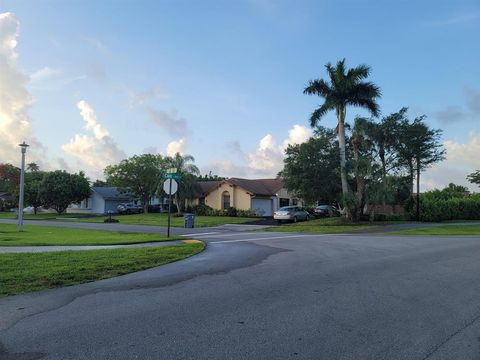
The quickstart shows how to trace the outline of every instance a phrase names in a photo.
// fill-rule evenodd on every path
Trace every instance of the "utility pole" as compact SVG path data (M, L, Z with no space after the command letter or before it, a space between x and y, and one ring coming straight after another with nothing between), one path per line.
M21 162L20 185L19 199L18 218L18 231L21 232L23 231L23 220L24 198L24 185L25 163L25 158L26 150L29 145L27 145L25 141L21 144L20 144L22 157Z

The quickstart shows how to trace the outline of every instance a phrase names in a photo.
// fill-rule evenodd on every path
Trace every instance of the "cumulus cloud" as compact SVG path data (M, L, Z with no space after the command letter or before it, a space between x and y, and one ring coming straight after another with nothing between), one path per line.
M308 140L312 133L311 129L301 125L295 124L289 131L289 135L282 143L282 145L278 145L272 134L268 134L261 139L257 148L254 152L247 155L248 162L248 166L256 175L275 176L282 169L285 150L289 145L293 145L300 144Z
M167 146L167 155L170 156L174 156L176 153L185 154L186 140L185 138L181 138L181 139L170 142Z
M77 103L81 116L85 122L85 129L89 131L94 135L77 134L71 139L69 143L63 145L62 148L64 152L77 158L79 162L80 166L86 166L86 172L100 178L104 168L108 165L117 163L126 157L124 151L120 149L115 141L110 135L109 131L98 122L94 110L86 101L83 100Z
M473 191L478 191L478 187L474 186L466 180L466 176L471 173L480 168L480 133L471 132L468 141L464 143L460 143L452 140L445 140L444 145L447 152L447 156L446 160L427 170L421 180L422 189L427 190L435 188L442 188L446 186L451 182L469 187Z
M184 135L188 132L187 124L186 120L178 116L177 112L175 111L168 112L154 109L150 107L147 107L147 113L150 118L157 126L166 131L171 135L176 137Z
M26 87L29 80L28 76L20 72L17 68L17 54L15 50L17 43L19 24L14 14L8 12L0 14L0 140L0 153L2 162L10 162L14 164L18 164L20 156L18 144L24 141L31 145L28 152L28 162L34 161L43 168L48 167L45 163L45 147L33 136L30 119L27 114L28 110L32 103L33 99Z

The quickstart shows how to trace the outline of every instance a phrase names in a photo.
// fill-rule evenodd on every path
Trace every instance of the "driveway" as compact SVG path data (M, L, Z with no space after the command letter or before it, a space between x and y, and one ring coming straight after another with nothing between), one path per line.
M480 355L479 337L480 329L480 236L462 237L414 237L371 235L318 235L229 231L231 232L197 235L208 243L207 250L194 257L160 267L115 278L77 286L0 299L0 359L329 359L478 359Z

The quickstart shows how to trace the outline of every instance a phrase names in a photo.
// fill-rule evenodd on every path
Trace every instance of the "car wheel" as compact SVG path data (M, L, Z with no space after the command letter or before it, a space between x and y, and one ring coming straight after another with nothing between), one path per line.
M293 221L295 223L297 223L298 220L296 216L294 216Z
M310 219L310 215L307 215L306 217L306 221L309 221Z

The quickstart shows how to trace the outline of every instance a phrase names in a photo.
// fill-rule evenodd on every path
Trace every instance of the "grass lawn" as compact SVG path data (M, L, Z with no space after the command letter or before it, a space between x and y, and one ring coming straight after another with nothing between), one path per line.
M345 223L340 217L335 217L333 218L329 218L319 219L294 223L283 224L279 226L267 228L266 231L281 232L297 232L320 233L344 233L375 228L379 226L375 225L365 224L355 224Z
M148 225L167 226L167 214L163 213L150 213L146 214L114 215L113 218L118 219L120 224L139 225ZM61 220L77 222L87 222L102 223L107 216L95 216L84 214L67 214L59 215L51 213L42 213L37 215L31 214L26 214L24 218L26 220ZM255 221L255 218L216 216L195 216L195 227L206 227L217 226L227 224L240 224ZM171 216L171 225L174 227L184 227L184 218ZM0 213L0 218L9 219L15 219L15 214L2 212L4 213Z
M469 225L452 225L442 226L422 227L414 229L396 231L392 232L388 232L388 234L416 235L480 235L480 225Z
M0 224L0 246L34 246L57 245L108 245L127 244L174 240L181 239L181 237L172 236L168 239L166 235L156 234L131 233L91 230L76 229L55 227L33 226L26 225L23 232L17 232L17 225L5 224Z
M180 245L157 248L137 248L79 251L67 251L43 253L0 254L0 296L13 295L22 293L83 283L112 277L146 269L186 258L198 253L204 249L205 244L199 241L193 241Z

